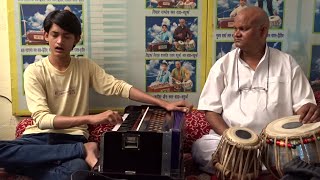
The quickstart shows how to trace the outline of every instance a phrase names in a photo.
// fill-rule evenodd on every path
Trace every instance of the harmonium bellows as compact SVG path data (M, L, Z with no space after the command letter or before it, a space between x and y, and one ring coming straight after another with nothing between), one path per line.
M100 160L99 171L106 174L147 175L170 177L174 179L182 179L183 174L182 155L183 155L182 148L184 124L184 113L180 112L169 112L162 108L155 106L129 106L125 108L124 121L121 125L116 126L112 131L106 132L102 135L100 149Z

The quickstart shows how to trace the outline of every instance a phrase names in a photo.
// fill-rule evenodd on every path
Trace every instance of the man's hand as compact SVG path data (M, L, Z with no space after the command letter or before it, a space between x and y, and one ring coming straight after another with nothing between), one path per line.
M114 124L114 125L118 123L122 123L122 117L115 111L107 110L107 111L94 115L92 115L92 118L90 120L90 124L96 125L97 124L105 124L109 122L109 123Z
M187 113L191 111L193 107L194 106L186 101L180 100L182 101L169 102L163 107L168 111L179 111Z
M179 39L183 38L183 34L181 33L180 32L177 36L179 37L177 38L181 38Z
M311 103L308 103L304 105L295 113L298 115L300 115L300 119L299 120L303 123L308 123L319 122L320 120L320 109L316 105Z

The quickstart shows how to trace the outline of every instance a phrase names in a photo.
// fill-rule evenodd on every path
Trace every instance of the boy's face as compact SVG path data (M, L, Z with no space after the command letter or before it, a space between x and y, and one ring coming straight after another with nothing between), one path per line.
M162 31L165 32L167 31L167 27L166 26L162 26Z
M167 70L167 65L165 64L160 65L162 66L162 70L165 71Z
M45 35L45 39L49 42L50 49L51 51L51 55L61 57L68 56L70 55L70 51L72 51L74 45L75 45L79 42L80 38L81 37L75 37L75 35L66 31L61 28L57 24L53 24L48 33L46 31Z

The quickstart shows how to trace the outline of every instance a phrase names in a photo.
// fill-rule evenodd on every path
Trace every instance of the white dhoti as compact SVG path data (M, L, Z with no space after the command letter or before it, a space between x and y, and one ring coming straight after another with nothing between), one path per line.
M204 135L199 139L194 142L192 146L192 156L194 161L198 166L199 164L199 169L208 173L212 173L213 174L215 172L213 167L212 160L212 155L215 151L221 139L221 136L217 134L212 130L210 130L208 135Z

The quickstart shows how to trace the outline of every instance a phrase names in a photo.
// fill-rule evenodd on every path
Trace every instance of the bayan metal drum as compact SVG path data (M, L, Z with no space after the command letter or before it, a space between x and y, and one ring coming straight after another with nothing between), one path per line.
M261 134L262 143L261 156L262 161L266 167L275 177L280 178L283 176L283 166L297 156L301 159L308 163L320 163L320 122L316 123L302 124L299 120L300 116L296 115L297 116L290 116L275 120L268 124Z
M282 23L282 21L280 17L281 16L270 16L269 18L270 24L270 28L280 28Z
M185 43L184 42L180 40L180 42L179 40L176 44L176 50L179 51L184 51L185 49Z
M182 83L183 90L186 92L187 91L191 91L193 86L193 82L189 79L189 80Z
M190 41L185 43L185 49L188 51L193 51L195 48L195 41L194 40L190 40Z
M258 150L261 146L261 142L258 136L251 130L247 128L235 127L231 127L224 132L218 146L216 151L212 155L213 162L213 166L217 169L217 176L221 179L237 179L241 180L246 179L253 179L257 178L261 169L261 164L259 160L260 155Z

